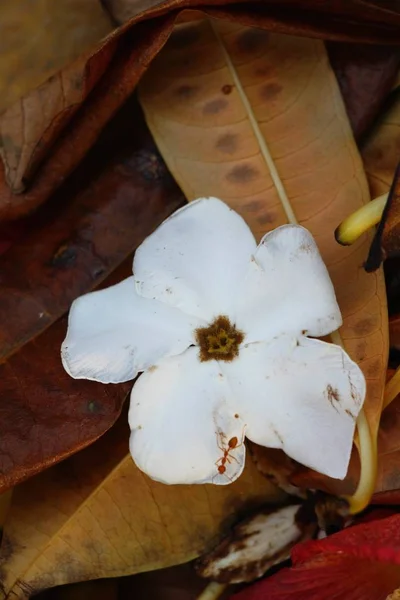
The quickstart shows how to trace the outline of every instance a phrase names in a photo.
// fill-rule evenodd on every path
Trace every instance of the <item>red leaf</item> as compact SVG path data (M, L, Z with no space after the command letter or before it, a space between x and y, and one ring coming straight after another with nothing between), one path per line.
M339 533L324 539L299 544L292 552L293 567L284 569L275 575L260 582L246 589L234 596L235 600L377 600L385 600L390 593L400 586L400 515L396 514L387 518L372 521L348 528Z

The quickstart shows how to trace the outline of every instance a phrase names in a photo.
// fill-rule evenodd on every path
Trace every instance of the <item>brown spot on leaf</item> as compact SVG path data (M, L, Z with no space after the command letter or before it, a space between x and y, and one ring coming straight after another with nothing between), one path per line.
M246 30L238 36L237 41L237 46L240 51L244 53L253 53L259 50L268 43L269 39L269 34L265 31L260 29L252 28Z
M183 84L174 89L173 92L174 96L178 98L184 99L184 100L193 98L197 92L199 87L191 85Z
M221 90L224 95L228 95L232 92L233 88L233 85L227 84L223 86Z
M151 366L146 370L151 373L157 370L158 366L157 368L157 365L153 365Z
M378 359L374 361L367 367L366 374L367 376L372 378L378 376L381 370L381 364L379 359Z
M227 175L227 180L232 183L247 183L253 180L260 173L254 167L248 164L237 164Z
M217 149L227 154L232 154L236 151L237 147L237 134L228 133L222 135L217 139L216 146Z
M264 85L263 85L260 90L260 97L265 101L267 101L275 98L282 90L283 89L281 85L276 83L269 83Z
M256 217L257 222L261 225L269 224L273 223L276 217L275 213L271 213L267 212L269 213L264 213Z
M223 110L228 106L228 101L222 98L218 98L218 99L213 100L206 103L203 108L203 114L206 115L214 115L219 113Z
M362 319L361 319L355 324L353 328L355 333L360 336L365 336L373 332L375 328L376 322L376 317L367 317Z
M274 74L275 74L275 68L268 65L263 65L265 66L257 67L255 70L254 74L258 77L262 77L267 78L265 77L270 77Z
M249 212L256 212L262 208L263 206L263 202L259 201L252 201L244 205L244 210L248 211Z

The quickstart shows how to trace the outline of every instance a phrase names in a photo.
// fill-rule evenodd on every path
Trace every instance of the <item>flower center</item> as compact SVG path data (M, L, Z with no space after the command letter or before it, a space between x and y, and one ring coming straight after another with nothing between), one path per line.
M244 334L232 325L227 316L218 316L208 327L198 328L195 332L195 337L200 349L200 361L217 360L231 361L239 355L239 346L242 342L244 338Z

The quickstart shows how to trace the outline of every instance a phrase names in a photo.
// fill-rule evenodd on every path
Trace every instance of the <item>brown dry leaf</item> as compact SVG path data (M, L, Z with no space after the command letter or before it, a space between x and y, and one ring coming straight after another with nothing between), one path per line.
M328 42L327 47L328 55L338 81L351 126L355 137L357 141L362 140L375 120L387 98L395 80L400 63L400 52L399 48L387 46L374 46L366 44L359 44Z
M101 5L101 0L29 0L1 0L0 38L0 113L36 86L40 85L59 70L78 57L111 31L113 27L112 21Z
M372 199L388 192L392 183L397 165L400 159L400 100L399 98L384 115L377 126L369 137L362 149L362 157L370 188Z
M85 56L62 78L74 87L76 80L78 88L60 99L58 81L46 83L41 91L51 95L45 115L41 115L41 107L34 92L19 105L10 110L15 116L14 131L7 126L6 171L13 189L20 191L29 183L29 189L24 194L15 194L8 186L4 174L0 172L0 220L14 219L30 212L46 200L79 163L96 140L103 127L134 89L141 75L168 38L179 9L196 6L198 0L168 0L156 6L151 0L103 0L114 21L121 22L133 17L99 44L87 57L100 77L98 85L87 96L83 83L87 69L91 74L92 66L85 65ZM287 1L272 0L268 3L233 3L224 8L225 0L219 0L206 10L211 15L266 29L332 40L399 45L398 27L400 22L400 12L368 1L361 6L357 0L349 0L345 5L339 0L324 5L318 0L290 0L290 10L281 5ZM28 107L30 126L26 126L22 119ZM21 132L28 141L21 144ZM380 88L374 96L380 98ZM145 10L138 14L139 6Z
M390 347L399 350L400 348L400 315L397 314L390 317L389 322L389 331Z
M266 502L276 502L282 499L281 493L260 475L250 460L241 478L230 486L198 485L181 485L169 486L153 481L136 468L128 452L128 433L126 412L116 426L92 446L16 488L14 500L6 526L0 555L1 573L0 598L25 598L49 587L90 579L120 576L186 562L204 552L217 542L220 534L230 526L238 511L259 507Z
M313 233L332 277L344 320L341 335L347 351L361 365L368 382L366 413L373 431L378 427L387 360L388 334L386 299L382 272L367 275L362 266L371 240L367 237L350 248L339 247L332 232L348 213L369 201L368 189L361 162L346 115L342 100L322 42L270 33L220 21L202 20L181 25L155 60L139 86L139 95L149 127L168 166L188 200L207 195L220 197L243 216L258 239L266 232L295 218Z
M0 155L3 161L6 180L14 194L23 192L40 164L46 157L52 146L76 111L103 74L110 62L115 49L115 43L110 43L92 59L87 53L11 106L0 116Z

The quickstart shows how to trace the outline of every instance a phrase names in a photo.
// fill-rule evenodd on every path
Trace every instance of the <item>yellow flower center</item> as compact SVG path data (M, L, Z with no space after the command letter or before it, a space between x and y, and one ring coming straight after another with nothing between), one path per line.
M236 328L236 326L231 324L227 316L218 316L208 327L198 328L195 332L195 338L200 348L200 361L217 360L231 361L239 355L239 347L244 338L244 334Z

